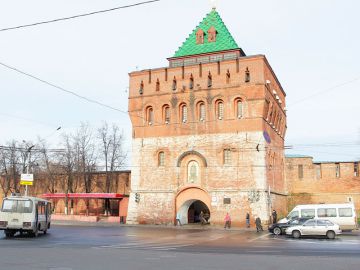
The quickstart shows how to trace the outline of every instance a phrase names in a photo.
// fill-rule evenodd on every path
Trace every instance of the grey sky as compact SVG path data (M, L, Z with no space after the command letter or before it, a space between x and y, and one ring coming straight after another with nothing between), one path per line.
M219 0L216 8L238 44L247 55L265 54L287 93L288 127L285 144L295 148L287 153L312 155L317 160L354 160L360 158L359 134L360 130L359 115L360 57L359 18L360 2L355 0L320 0L312 1L266 0L260 1ZM87 97L127 112L127 99L128 73L137 69L154 68L168 65L166 58L171 56L211 8L208 0L163 0L156 3L67 21L10 31L0 32L0 61ZM62 132L71 132L79 126L81 121L87 121L96 129L103 120L119 124L124 130L127 137L127 149L130 149L131 125L127 114L114 111L81 100L0 66L0 145L12 139L23 140L35 140L37 135L45 137L56 146L60 133L53 133L58 126L62 126ZM14 26L63 17L134 3L142 0L79 0L75 1L65 0L1 0L0 5L0 28ZM334 143L329 147L322 146L329 143ZM321 146L310 147L313 143Z

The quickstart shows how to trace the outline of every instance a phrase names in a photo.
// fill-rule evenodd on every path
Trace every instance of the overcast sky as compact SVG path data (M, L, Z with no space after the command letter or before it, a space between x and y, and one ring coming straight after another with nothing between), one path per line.
M265 54L287 94L288 126L285 143L294 147L288 154L312 155L316 161L338 160L343 161L360 159L360 125L359 121L360 55L359 19L360 1L354 0L254 0L250 1L234 0L218 0L217 9L232 35L247 55ZM9 31L0 31L0 62L14 67L69 90L127 112L128 73L137 69L164 67L168 64L166 58L171 57L186 38L211 9L210 0L162 0L155 3L66 21ZM88 122L97 129L103 120L116 123L123 129L127 138L127 151L131 148L131 124L127 114L105 108L82 100L6 68L0 65L0 145L12 140L36 140L37 135L48 138L54 148L62 132L72 132L83 122ZM0 0L0 29L136 3L143 0ZM58 132L54 132L58 126L63 128Z

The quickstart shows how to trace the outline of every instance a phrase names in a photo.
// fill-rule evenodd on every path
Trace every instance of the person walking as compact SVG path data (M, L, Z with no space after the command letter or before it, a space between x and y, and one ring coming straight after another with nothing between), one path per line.
M277 221L277 214L276 210L273 210L272 213L272 217L273 223L274 225Z
M181 214L178 212L177 211L176 218L176 227L177 225L182 226L181 221Z
M201 225L205 225L207 223L204 217L204 213L205 212L201 211L199 216L201 223Z
M257 232L262 231L263 231L263 230L260 217L256 217L255 221L256 227Z
M231 225L231 218L228 212L227 212L225 217L224 220L225 222L224 227L225 229L228 228L230 229Z
M246 227L249 228L250 228L250 215L248 211L246 214Z

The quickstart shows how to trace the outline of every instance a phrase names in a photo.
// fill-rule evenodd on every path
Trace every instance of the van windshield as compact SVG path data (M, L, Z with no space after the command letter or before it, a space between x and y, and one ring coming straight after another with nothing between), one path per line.
M33 208L33 204L31 200L20 200L8 199L4 199L2 207L2 212L24 213L31 213Z
M299 217L299 211L293 211L289 213L287 217L287 219L291 220Z

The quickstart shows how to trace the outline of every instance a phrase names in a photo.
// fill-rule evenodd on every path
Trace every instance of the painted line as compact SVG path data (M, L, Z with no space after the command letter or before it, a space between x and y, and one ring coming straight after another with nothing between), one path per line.
M248 242L252 242L266 237L270 235L271 235L271 233L267 233L267 234L254 238L248 241Z

